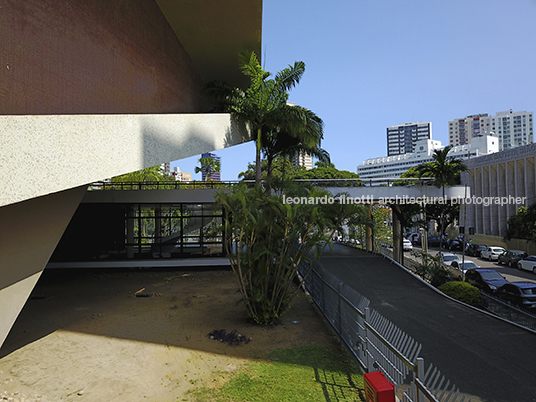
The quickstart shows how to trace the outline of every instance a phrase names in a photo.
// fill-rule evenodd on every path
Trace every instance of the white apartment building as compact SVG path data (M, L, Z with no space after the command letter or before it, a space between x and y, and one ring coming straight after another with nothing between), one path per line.
M293 162L293 166L295 167L302 166L309 170L313 168L313 159L312 155L307 153L301 152L299 152L294 158Z
M440 141L428 139L416 142L415 152L399 155L368 159L356 168L361 179L374 179L381 183L381 179L395 179L412 167L418 166L419 164L433 161L433 154L435 150L443 149L444 147ZM453 147L448 156L459 158L463 160L493 153L498 152L498 138L489 135L474 138L472 143Z
M387 156L401 155L414 152L416 144L419 141L433 138L432 137L432 122L414 122L410 123L406 123L398 125L390 126L387 129Z
M480 136L491 131L490 120L485 118L489 117L488 114L475 114L477 115L472 115L462 118L449 121L449 145L454 146L467 144L471 142L471 138Z
M490 117L491 130L499 139L499 150L501 151L529 144L534 142L533 116L533 112L529 112L523 111L515 112L511 111L499 112L494 116Z
M174 176L176 181L191 182L192 180L192 173L186 172L182 172L178 166L176 166L174 167L173 176Z
M471 115L464 118L449 121L449 144L453 146L468 144L476 137L490 133L498 138L500 151L529 144L534 142L533 113L524 111L515 112L511 111L499 112L494 116L490 116L486 114Z

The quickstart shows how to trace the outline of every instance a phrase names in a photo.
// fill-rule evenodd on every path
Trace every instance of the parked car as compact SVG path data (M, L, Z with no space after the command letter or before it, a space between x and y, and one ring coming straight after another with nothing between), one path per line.
M454 261L451 263L451 267L463 275L465 275L466 271L470 269L473 269L480 268L477 264L471 261L466 260L462 262Z
M454 250L458 250L461 251L463 247L463 241L462 241L458 239L449 239L447 242L448 247L447 248L452 251Z
M403 239L403 251L411 251L413 250L413 246L411 241L407 239Z
M528 256L528 254L523 251L517 250L508 250L498 256L498 261L497 261L499 265L505 264L512 268L518 266L518 262Z
M411 242L413 246L420 246L421 244L421 238L420 233L412 233L407 236L407 239Z
M505 278L496 271L491 269L477 268L473 268L466 271L464 280L474 286L486 292L491 293L495 293L497 290L499 288L505 284L509 283Z
M428 246L431 247L438 247L440 244L440 237L438 236L432 236L427 238Z
M531 271L535 274L536 274L536 255L531 255L518 262L517 267L520 269Z
M498 289L496 293L498 297L508 302L518 306L526 308L535 309L536 307L536 283L530 282L512 282L504 285Z
M467 254L468 255L475 257L480 257L480 255L481 251L486 249L487 247L487 245L477 245L473 244L468 247Z
M449 267L455 261L459 263L461 263L461 259L456 255L452 253L445 252L441 252L436 254L436 256L440 256L441 257L441 261L444 266Z
M488 259L489 261L498 260L498 256L506 251L505 250L504 248L500 247L491 246L482 251L481 252L480 258L483 259Z

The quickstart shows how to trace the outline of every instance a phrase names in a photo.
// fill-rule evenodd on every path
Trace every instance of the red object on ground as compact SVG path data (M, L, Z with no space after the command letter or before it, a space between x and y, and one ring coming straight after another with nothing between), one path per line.
M373 372L364 374L364 385L366 402L394 402L395 400L394 385L385 378L384 374L378 371Z

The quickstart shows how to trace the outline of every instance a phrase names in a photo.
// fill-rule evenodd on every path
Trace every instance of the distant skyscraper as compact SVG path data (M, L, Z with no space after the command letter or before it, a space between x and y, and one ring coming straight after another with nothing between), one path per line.
M459 145L470 144L473 138L490 134L490 133L499 139L499 151L529 144L534 142L533 113L524 111L516 112L511 111L499 112L494 116L488 116L488 114L471 115L464 118L449 121L449 145L455 146Z
M215 154L211 153L204 153L200 156L203 158L208 157L206 158L211 158L220 162L220 167L221 165L221 157L219 157ZM219 181L221 180L221 176L220 172L216 172L211 170L210 175L210 179L212 180ZM207 171L203 170L202 173L202 181L206 181L207 177L209 176Z
M387 144L388 156L400 155L414 152L417 141L431 139L432 137L432 122L414 122L412 123L406 123L398 125L390 126L387 129Z
M313 159L312 155L309 154L304 152L300 152L294 157L293 164L294 167L302 166L309 170L313 168Z

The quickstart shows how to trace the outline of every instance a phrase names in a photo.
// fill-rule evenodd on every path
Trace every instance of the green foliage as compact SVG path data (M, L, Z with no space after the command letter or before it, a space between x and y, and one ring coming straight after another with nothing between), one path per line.
M195 168L195 173L204 172L206 172L206 180L210 180L212 173L219 172L220 172L221 166L221 161L213 158L211 157L202 157L197 161L199 162L201 166Z
M461 159L447 156L452 148L451 146L447 146L440 150L434 150L432 162L425 163L418 165L415 169L418 174L418 177L434 177L434 185L438 188L443 188L447 186L455 185L460 183L460 173L469 170L465 164Z
M289 308L296 291L292 289L292 284L296 277L296 269L303 263L307 263L311 269L320 257L324 249L331 244L334 231L340 228L343 222L357 211L357 205L325 204L311 204L305 203L293 204L283 203L283 197L271 195L260 187L249 188L244 185L236 185L230 193L221 192L217 196L217 202L224 206L229 216L225 223L226 245L230 260L248 314L257 324L270 324ZM294 186L287 183L279 192L284 191L285 197L331 197L326 191L310 186Z
M274 159L272 166L272 179L276 180L289 179L293 179L297 171L301 170L305 170L305 168L301 166L295 168L288 158L284 157L278 157ZM254 163L248 163L248 167L246 171L239 173L238 177L247 180L254 180L256 172L256 167ZM268 161L264 158L261 162L261 180L267 180Z
M302 170L296 171L294 178L297 179L307 179L312 180L316 179L325 180L329 181L323 184L332 186L359 186L363 185L362 181L350 183L345 183L342 181L336 181L339 179L360 179L358 174L343 170L339 170L332 166L323 166L321 165L309 170ZM333 182L329 182L330 178L334 180Z
M444 268L442 264L439 256L434 256L422 251L415 252L418 261L414 266L415 273L428 282L433 286L438 287L454 279L454 275L451 271Z
M288 401L293 402L346 401L350 402L361 400L360 395L363 391L364 386L363 377L359 369L346 351L341 349L331 350L322 346L310 345L277 351L271 354L268 360L258 360L230 380L222 389L213 391L203 390L195 392L200 400L258 402Z
M315 168L307 170L302 165L295 168L289 160L285 157L278 157L274 159L272 166L272 179L277 181L282 179L297 180L295 179L313 180L317 179L322 181L320 184L327 186L339 186L343 187L354 186L359 186L363 185L359 178L358 174L343 170L336 169L332 163L318 162ZM238 175L246 180L253 180L255 175L255 165L250 163L247 170ZM262 180L269 180L267 173L268 162L264 159L261 164ZM339 179L357 179L348 183ZM328 181L333 178L333 182Z
M174 177L165 175L160 165L148 168L118 176L116 176L111 179L112 183L128 183L151 182L174 181Z
M430 168L423 169L422 176L416 166L410 168L405 172L400 175L400 178L406 179L413 178L430 178L431 176L430 172ZM392 186L401 186L414 185L419 183L419 180L395 180ZM431 162L426 162L421 165L431 165Z
M380 205L372 208L372 219L374 223L374 239L376 248L383 244L387 244L392 245L392 231L389 225L391 210L388 206Z
M516 215L509 218L505 237L508 240L514 238L536 241L536 202L528 207L519 207Z
M230 113L240 121L248 126L252 134L256 139L256 170L255 181L260 184L261 176L261 150L265 155L268 162L267 175L271 176L271 165L275 157L285 155L294 155L302 150L324 159L329 159L328 154L320 148L320 143L323 137L323 122L318 116L308 109L298 106L288 104L289 90L298 84L305 71L305 64L299 61L278 72L273 79L270 73L262 69L255 52L240 52L239 57L239 68L250 80L250 85L245 91L220 81L213 81L204 86L205 92L214 98L218 103L216 110Z
M456 281L452 281L443 284L437 288L447 295L455 299L470 305L477 307L481 306L481 295L479 289L466 282Z

